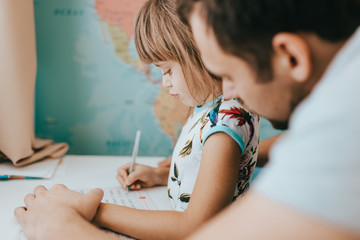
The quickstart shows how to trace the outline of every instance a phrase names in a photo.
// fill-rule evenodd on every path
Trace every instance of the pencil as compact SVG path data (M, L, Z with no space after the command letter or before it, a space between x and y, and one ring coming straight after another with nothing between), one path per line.
M135 163L136 163L136 160L138 153L139 144L141 135L141 131L139 130L137 130L135 141L134 148L133 146L132 160L129 172L130 175L133 172ZM127 190L129 190L130 186L129 184L127 187Z

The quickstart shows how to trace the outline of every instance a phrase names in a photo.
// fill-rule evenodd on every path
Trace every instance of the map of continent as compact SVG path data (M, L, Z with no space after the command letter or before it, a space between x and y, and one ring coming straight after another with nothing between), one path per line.
M95 0L95 4L96 10L100 18L102 30L108 32L114 45L114 49L116 56L126 63L133 64L140 70L149 70L144 66L143 66L139 60L131 56L129 51L129 47L131 39L133 26L133 22L137 12L141 6L145 1L143 0Z
M171 154L172 150L188 112L188 108L170 96L167 90L161 86L161 72L153 66L142 64L139 60L134 46L132 32L134 19L144 0L79 0L75 1L67 0L35 0L35 16L38 62L38 70L36 92L36 136L44 138L50 138L56 141L67 141L70 145L71 154L131 155L136 130L142 130L142 136L138 155L159 156L167 156Z

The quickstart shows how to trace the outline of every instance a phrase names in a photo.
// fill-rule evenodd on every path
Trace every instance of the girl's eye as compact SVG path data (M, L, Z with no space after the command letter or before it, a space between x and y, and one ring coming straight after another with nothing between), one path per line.
M167 74L171 75L171 69L170 69L164 73L163 74L163 75L167 75Z

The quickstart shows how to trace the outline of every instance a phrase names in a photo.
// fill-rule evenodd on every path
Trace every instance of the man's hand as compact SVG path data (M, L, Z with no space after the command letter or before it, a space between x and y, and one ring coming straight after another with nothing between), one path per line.
M29 239L40 239L49 229L53 232L59 231L66 228L67 221L77 218L82 218L91 221L94 217L103 196L103 191L100 189L92 189L89 193L83 194L70 190L63 185L55 185L48 190L43 186L39 185L34 189L34 193L26 195L24 201L26 207L19 207L15 209L14 214L16 218L22 227L25 234Z

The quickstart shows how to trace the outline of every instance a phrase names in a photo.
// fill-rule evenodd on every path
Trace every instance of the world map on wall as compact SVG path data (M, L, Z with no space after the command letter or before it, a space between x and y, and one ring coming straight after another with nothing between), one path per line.
M134 19L138 10L145 0L34 0L38 70L36 82L35 127L37 137L53 139L58 142L69 142L71 154L131 155L136 131L141 129L142 133L139 151L139 155L160 156L167 156L171 154L173 146L180 131L185 117L188 113L188 108L173 99L161 85L161 72L152 66L142 64L138 59L134 45L132 32ZM275 134L268 122L263 121L262 126L263 130L262 138Z
M165 156L170 155L188 109L172 98L161 86L161 72L152 66L143 65L138 59L132 38L133 21L139 8L145 0L51 0L34 0L37 45L38 65L36 88L36 136L43 138L50 138L58 142L67 141L70 145L70 153L77 154L111 154L130 155L135 136L136 130L142 130L139 154Z

